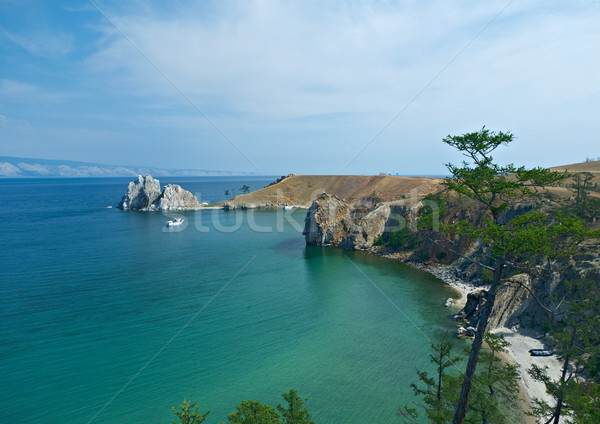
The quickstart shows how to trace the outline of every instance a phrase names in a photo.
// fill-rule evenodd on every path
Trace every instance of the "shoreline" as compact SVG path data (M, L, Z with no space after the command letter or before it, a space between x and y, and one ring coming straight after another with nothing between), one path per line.
M397 260L411 267L428 273L439 279L452 288L459 294L459 298L449 298L446 302L445 307L456 307L462 309L466 304L468 295L479 290L486 290L490 287L486 285L478 285L464 280L458 277L452 265L430 264L416 262L409 260L406 254L400 253L391 253L375 250L368 250L374 255L390 259Z
M519 400L524 414L526 424L534 424L539 422L536 417L527 415L535 398L540 398L552 404L552 398L547 394L543 383L535 381L527 372L534 363L546 369L551 378L556 379L560 377L561 364L556 356L544 357L534 357L529 354L529 349L538 349L547 347L543 340L543 335L531 329L510 329L501 327L489 331L495 334L502 334L509 344L508 351L501 356L508 362L517 366L519 377L518 383L520 390ZM465 281L457 277L451 265L429 264L415 262L408 260L408 255L401 253L389 253L372 249L370 253L382 257L399 261L413 268L421 270L434 276L456 290L460 298L447 301L445 306L458 307L462 309L465 305L468 294L481 289L488 289L490 286L477 285ZM564 423L563 417L559 423Z
M495 334L502 334L510 345L507 352L504 355L509 362L517 366L520 378L519 383L522 392L526 399L522 399L522 405L530 410L533 400L536 398L542 399L553 405L553 400L546 392L544 384L535 380L528 374L528 370L535 364L547 370L549 376L555 380L560 378L561 368L561 363L555 355L547 357L534 357L529 354L529 349L539 349L547 347L543 340L543 336L532 330L526 329L513 330L502 327L490 331ZM535 417L531 417L531 423L537 423L538 421ZM560 423L565 422L561 416Z

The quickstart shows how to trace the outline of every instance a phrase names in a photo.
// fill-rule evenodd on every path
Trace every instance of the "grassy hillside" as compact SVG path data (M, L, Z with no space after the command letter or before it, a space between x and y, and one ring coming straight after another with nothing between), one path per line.
M552 170L559 171L566 171L574 173L585 172L600 173L600 161L591 161L593 162L588 162L566 165L554 167L553 166Z
M374 176L340 175L292 175L277 183L251 193L238 196L225 203L233 207L245 205L265 206L270 205L292 205L308 207L317 196L324 192L351 201L370 197L377 201L389 201L416 196L420 198L430 193L440 191L442 179L422 177L405 177L381 175Z

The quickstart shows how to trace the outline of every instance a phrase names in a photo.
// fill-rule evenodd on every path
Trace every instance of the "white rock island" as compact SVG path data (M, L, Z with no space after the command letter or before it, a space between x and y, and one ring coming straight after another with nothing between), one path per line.
M202 206L191 192L184 190L181 186L174 184L166 185L163 191L160 190L160 181L149 175L139 175L138 179L129 183L127 192L124 195L118 207L124 210L157 211L180 210L194 210L202 208Z

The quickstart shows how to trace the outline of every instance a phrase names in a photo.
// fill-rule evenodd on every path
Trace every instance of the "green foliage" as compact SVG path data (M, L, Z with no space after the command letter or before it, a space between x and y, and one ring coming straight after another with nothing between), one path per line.
M172 420L172 424L198 424L204 422L206 418L211 411L211 409L202 414L199 412L199 408L197 405L197 401L191 404L186 400L180 405L179 410L174 407L172 409L175 415L179 418L179 422Z
M510 164L503 166L494 163L491 153L500 146L510 144L514 138L511 133L492 132L483 127L480 131L457 136L447 136L443 142L459 150L470 162L464 161L461 166L446 164L452 176L444 181L447 188L473 199L485 206L492 216L481 227L465 221L443 227L449 234L459 234L483 241L491 250L494 274L485 304L480 313L477 330L463 381L463 385L453 423L462 424L466 416L484 334L498 289L501 283L507 261L516 267L522 266L527 269L532 258L544 256L548 258L570 255L584 238L592 235L581 222L563 215L549 216L535 210L517 217L506 223L501 214L515 201L531 194L539 187L558 184L570 177L568 173L555 172L542 168L527 169Z
M483 270L482 268L482 279L484 283L489 284L493 281L493 271L489 269L484 268Z
M448 203L445 196L440 193L435 194L430 194L424 197L423 201L424 205L419 211L417 225L420 230L436 230L439 224L439 220L443 218L447 214L448 208Z
M541 382L545 385L546 391L552 398L553 402L549 403L541 399L534 399L535 405L533 411L536 416L545 420L558 422L559 417L572 417L574 423L599 422L592 419L600 415L600 404L589 401L599 398L600 392L597 378L589 374L586 381L579 379L580 375L593 367L589 366L600 356L600 289L596 282L579 282L568 284L565 299L567 304L566 311L560 321L549 321L549 327L558 355L562 361L562 370L559 379L552 379L544 369L535 365L528 371L534 379ZM588 394L592 398L584 400L579 397L584 393Z
M282 396L288 404L287 408L282 406L281 404L277 406L277 409L281 415L283 424L314 424L310 415L304 406L304 402L309 399L302 399L297 393L295 389L291 389L289 393L284 393Z
M245 194L249 193L250 189L251 188L247 185L243 185L240 189L241 192Z
M474 199L487 206L495 217L509 206L511 200L533 193L530 187L553 185L557 184L568 178L569 174L551 171L543 168L535 168L527 171L523 166L518 168L511 164L503 166L494 163L491 154L498 146L511 144L514 137L510 132L491 132L484 127L480 131L457 136L447 136L443 142L457 149L473 163L473 166L464 160L460 167L450 163L446 165L453 177L446 180L444 184L450 189Z
M232 424L281 424L278 413L271 407L256 401L246 400L236 407L237 411L228 415L228 423Z
M600 216L600 199L596 198L586 198L586 200L579 205L574 209L577 215L583 219L592 221L596 221Z
M577 424L595 424L600 423L600 386L597 382L589 381L582 381L575 384L571 385L566 397L565 401L573 410L575 418L573 422Z
M298 394L296 390L292 389L288 392L281 395L287 403L287 407L283 407L280 403L277 407L281 414L281 418L274 408L256 401L249 400L245 400L236 406L236 411L228 415L228 424L314 424L311 417L303 403L308 399L302 399ZM204 422L207 416L211 411L200 414L197 402L191 404L185 400L180 407L180 410L174 407L172 408L174 412L179 418L180 422L172 421L173 424L198 424Z
M416 247L419 241L419 239L416 233L405 227L400 230L390 232L388 240L386 244L391 247L395 249L407 248L410 249Z
M465 423L500 424L511 423L508 414L509 407L516 408L518 401L518 371L515 365L506 364L499 358L498 353L505 352L508 345L503 336L487 333L485 337L488 347L481 355L481 369L476 375L474 381L473 394L469 402L469 407ZM452 373L461 357L452 355L453 343L443 338L437 343L432 343L432 353L430 357L430 362L435 365L435 374L431 374L421 371L416 371L420 382L411 385L416 396L422 400L413 407L406 405L399 409L398 415L402 416L407 423L417 422L419 415L419 409L423 409L429 422L436 424L445 424L452 421L455 406L459 398L461 388L462 376Z
M431 342L431 347L433 351L430 355L430 362L436 366L436 372L434 376L426 372L417 370L417 374L419 379L419 384L410 384L416 396L421 397L422 402L416 405L420 408L424 410L427 417L430 422L436 424L442 424L447 422L452 418L454 406L453 401L453 397L447 387L448 377L447 369L454 366L461 358L452 354L453 346L452 341L447 339L447 334L436 343ZM402 406L397 413L402 416L410 422L413 422L419 415L417 408L413 408L407 405ZM455 389L457 386L451 386Z
M475 388L469 403L469 414L465 422L482 423L494 423L499 424L509 422L506 412L506 407L518 405L518 371L516 365L506 364L498 357L498 353L506 352L509 343L502 336L486 332L485 339L489 349L482 350L479 361L481 371L476 376Z
M390 231L387 236L387 241L384 235L377 236L373 244L375 246L383 246L392 248L396 250L409 249L414 249L419 244L420 240L419 235L408 228L405 227L399 230Z
M585 200L589 197L589 192L592 186L593 178L593 174L586 172L578 173L573 176L574 183L572 185L576 192L576 205L578 206L586 201Z
M541 255L551 259L570 256L575 252L578 245L587 238L600 238L600 231L590 230L581 220L576 217L566 215L559 210L556 215L550 215L534 210L516 217L506 224L500 224L493 220L488 218L482 227L475 227L467 221L461 221L456 224L446 227L447 231L469 236L474 239L479 239L491 246L493 254L514 260L529 260L532 256Z
M593 184L593 174L587 172L579 173L573 175L574 182L571 186L575 191L575 204L566 206L562 210L567 214L579 217L586 220L595 222L600 216L600 199L596 197L591 197L590 192L598 190L598 184Z

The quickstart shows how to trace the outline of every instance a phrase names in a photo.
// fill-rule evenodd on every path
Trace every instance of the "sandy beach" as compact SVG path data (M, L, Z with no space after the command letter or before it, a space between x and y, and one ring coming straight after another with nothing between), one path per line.
M504 335L505 339L510 343L506 356L509 361L519 366L519 373L521 377L520 383L525 394L529 398L526 403L531 403L532 399L537 398L543 399L552 404L552 398L548 396L545 390L545 386L540 382L535 381L527 372L531 367L534 364L546 369L552 378L556 379L560 377L561 368L561 364L556 356L542 357L538 357L530 356L529 350L543 348L547 347L543 342L540 335L531 330L521 330L515 331L505 328L499 328L492 331L492 333ZM559 422L564 422L562 418Z
M506 360L518 366L522 391L526 399L523 400L523 407L527 409L535 398L543 399L552 404L552 399L546 392L543 383L535 381L528 373L529 368L534 364L546 369L553 379L560 378L561 364L557 356L543 357L534 357L529 354L529 349L538 349L547 347L542 340L542 335L532 330L523 329L515 330L504 328L492 329L492 333L503 335L510 345L505 356ZM481 289L488 289L488 286L473 285L456 277L455 273L450 266L425 264L408 261L400 254L392 254L379 254L381 256L402 261L411 267L425 271L437 277L453 288L459 293L460 297L456 299L448 299L447 306L463 308L466 302L468 294ZM538 422L531 416L526 422L531 423ZM565 422L561 417L560 423Z

